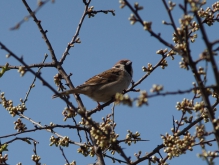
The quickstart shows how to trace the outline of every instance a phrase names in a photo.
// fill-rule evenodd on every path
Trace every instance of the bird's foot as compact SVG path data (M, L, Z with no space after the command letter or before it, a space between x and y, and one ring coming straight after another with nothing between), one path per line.
M97 101L98 106L96 108L100 110L104 110L103 109L102 105L98 102Z

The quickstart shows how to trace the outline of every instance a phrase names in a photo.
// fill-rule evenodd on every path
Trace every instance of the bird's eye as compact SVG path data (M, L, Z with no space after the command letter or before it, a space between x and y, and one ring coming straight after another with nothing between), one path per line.
M119 68L121 67L118 65L114 67Z

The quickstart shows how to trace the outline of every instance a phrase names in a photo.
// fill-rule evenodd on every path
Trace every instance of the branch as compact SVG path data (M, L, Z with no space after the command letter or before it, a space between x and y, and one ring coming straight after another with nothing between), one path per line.
M182 43L182 39L179 34L176 27L174 19L173 19L171 11L168 6L166 2L166 0L162 0L164 5L166 9L168 14L171 21L171 25L173 28L177 36L181 43Z
M137 86L151 74L162 62L167 56L165 54L160 61L153 67L152 68L149 72L148 72L139 80L135 83L133 84L132 85L130 88L124 91L124 94L129 92L131 91L135 91L134 88L135 87ZM114 100L114 98L111 99L111 100L101 105L101 106L94 109L86 112L87 117L88 116L93 115L91 114L98 112L96 111L100 111L104 109L103 108L111 104Z
M53 63L40 63L38 64L34 64L23 66L22 65L18 66L13 66L9 65L8 68L11 69L19 69L19 67L26 68L32 68L47 67L55 67L55 64ZM0 68L6 67L4 65L0 65Z
M80 111L82 113L78 113L78 109L76 109L70 101L64 97L61 97L61 99L65 101L67 105L68 105L76 112L85 119L88 123L101 132L102 132L104 136L106 134L100 129L99 129L97 125L85 115L85 111L83 107L84 106L80 107L81 106L79 103ZM26 69L38 78L38 79L42 81L43 85L47 86L50 89L55 93L58 94L55 89L40 76L40 74L36 74L32 69L28 68ZM27 65L23 60L22 58L18 58L18 56L16 55L8 49L5 45L0 42L1 49L3 49L8 52L8 53L22 64L25 66L27 66ZM40 127L43 127L40 124L23 115L24 114L17 114L20 116L30 121L36 125ZM60 137L64 138L62 136L56 133L53 133L55 132L48 129L46 130L54 134L59 137ZM79 143L74 142L70 141L72 143L81 146L81 144ZM60 69L61 73L63 71L65 74L67 76L63 69L61 67ZM69 77L65 77L71 84L69 85L73 85L69 79L67 78ZM77 101L79 102L82 101L78 99ZM75 96L77 96L76 94Z
M204 85L199 74L198 73L195 63L192 59L190 52L188 40L188 35L187 31L188 27L186 27L186 34L185 32L186 37L187 45L186 43L187 48L186 49L187 53L188 63L192 71L197 83L200 88L201 94L204 101L205 102L208 113L209 118L212 124L215 131L215 136L217 140L218 148L219 146L219 130L216 130L216 123L213 123L213 121L215 118L213 110L212 110L210 101L207 93L205 89L204 91ZM204 29L204 28L198 15L196 11L194 13L197 19L200 26L201 32L203 36L204 41L205 39L206 44L209 43L207 38L205 38L206 36ZM209 44L207 45L213 67L214 73L216 69L217 70L216 66L215 68L214 66L215 62L213 56L211 48L213 48L210 46L209 48ZM218 76L214 77L216 78L217 86L219 86L219 78ZM217 90L218 92L218 87ZM212 61L213 59L213 63Z
M212 45L209 41L205 30L200 18L198 15L197 11L194 12L194 13L197 20L198 21L202 36L206 46L207 46L207 49L210 56L210 62L211 62L214 75L218 88L219 88L219 80L218 71L217 64L215 62L214 56L212 50ZM219 89L217 89L218 94L219 93Z
M24 19L23 19L16 24L15 26L10 28L10 30L17 30L21 25L22 24L29 19L32 15L30 13L29 15L24 17ZM43 5L44 5L51 0L46 0L44 1L40 1L40 3L38 3L38 7L32 12L35 14L40 10L38 9L41 9Z
M63 68L62 69L61 63L58 62L54 53L54 51L49 40L48 39L46 35L46 31L44 31L41 25L41 21L38 20L27 3L26 0L22 0L29 13L30 13L37 25L43 37L43 38L47 45L49 50L50 50L50 53L53 60L53 62L56 66L59 72L65 80L71 89L75 88L74 87L68 76ZM85 111L83 103L79 96L79 95L76 94L74 95L81 111ZM64 97L61 97L61 99L65 101L74 111L78 113L78 110L74 107L72 103L68 101L69 100ZM98 129L98 127L90 120L85 116L82 116L85 114L79 114L83 117L93 126ZM44 83L46 83L46 87L47 86L56 94L58 94L58 92L54 91L54 90L45 80ZM91 0L88 0L88 2L84 4L86 4L85 10L87 10L88 7ZM14 55L14 56L18 60L24 65L24 64L27 65L21 59L17 58L18 57ZM79 33L79 31L81 26L79 25L78 29L76 32L75 39ZM36 74L31 69L27 69L32 72L35 76ZM43 80L38 74L37 77L38 78L42 80ZM3 47L4 47L3 43L2 46ZM9 53L10 55L12 54L10 53ZM85 16L84 13L83 15ZM0 44L1 46L1 42ZM74 37L73 38L74 40Z
M163 56L161 60L148 72L139 80L135 83L128 89L124 92L126 93L133 90L135 86L136 87L138 85L145 79L159 66L160 66L160 65L162 62L167 56L165 56L167 55Z
M69 42L60 60L61 65L64 61L66 57L69 53L70 48L73 46L70 46L74 44L76 39L78 36L84 20L87 13L88 7L91 1L92 0L87 0L89 1L85 3L85 8L80 21L79 22L77 29L75 33L75 34L70 42L70 44Z
M166 46L174 50L175 50L175 47L171 44L167 42L162 38L161 38L160 34L161 33L157 34L150 29L148 29L148 31L151 35L152 36L156 38L157 39ZM130 4L127 0L124 0L125 3L135 15L142 26L144 26L144 22L138 13Z
M57 94L59 94L49 83L42 78L40 74L36 74L36 72L35 72L30 68L27 67L28 66L23 60L23 58L20 58L7 48L4 44L0 42L0 45L1 49L2 49L9 53L11 57L12 56L13 57L23 65L26 66L26 68L26 69L40 80L41 80L43 85L47 86L50 90ZM63 99L70 107L77 112L77 110L70 101L63 97L60 98Z
M41 126L37 125L39 126L33 129L26 130L22 132L18 132L16 133L3 136L0 136L0 139L9 137L14 136L18 136L16 135L23 134L29 132L33 132L46 129L47 131L47 129L50 130L49 132L55 128L63 128L76 129L81 130L88 131L88 129L84 127L75 126L69 125L59 125L49 126L45 126L39 125ZM31 122L35 124L33 125L36 125L36 122Z
M97 146L99 145L96 144L96 139L90 135L90 138L93 144L94 151L97 158L97 163L95 164L101 165L105 165L105 163L102 152L101 148Z
M136 165L141 162L147 159L151 159L149 158L160 151L159 150L165 147L164 144L161 144L157 146L153 151L149 153L145 156L140 158L132 163L130 164L132 165ZM203 120L203 117L200 117L191 123L181 131L177 134L177 136L181 136L182 135L192 127L202 120Z
M22 114L19 114L20 117L21 115L21 117L26 119L27 120L28 120L34 124L35 125L41 128L43 128L43 126L41 124L34 121L30 118L27 117ZM57 137L64 138L64 137L57 133L52 129L47 129L49 128L45 129L46 131L51 132L51 133L56 135ZM80 146L84 146L84 144L76 142L69 140L70 143Z
M127 162L113 157L109 156L105 154L103 154L105 158L106 157L107 157L113 160L114 161L116 161L120 163L127 163Z
M212 142L216 141L216 139L212 139L212 140L205 141L194 144L193 146L205 144L208 144Z
M202 88L197 87L193 87L195 88L191 88L186 90L181 90L169 92L168 91L166 92L161 93L161 92L153 94L147 96L147 98L150 98L158 96L174 95L181 94L189 93L193 91L194 90L199 90ZM209 86L208 86L203 89L211 88L215 88L215 86L213 85Z
M136 139L132 140L127 140L129 141L138 142L136 141L141 141L145 142L146 141L151 141L149 140L143 140L139 139ZM128 141L125 139L123 140L117 140L118 143L124 142Z
M194 121L191 123L181 131L178 133L177 132L177 136L181 136L182 135L195 125L199 122L203 120L203 117L200 117L198 118Z
M115 10L99 10L95 11L97 10L93 10L86 13L88 14L92 14L103 13L108 14L108 12L112 13L113 16L115 16Z
M13 142L17 140L21 140L26 142L30 144L29 140L33 140L31 141L39 143L34 139L29 137L21 137L23 138L19 137L17 137L13 139L2 144L8 144Z
M48 31L45 31L41 25L41 21L36 18L35 14L31 9L27 3L26 0L22 0L22 1L24 4L29 13L32 17L34 21L35 21L37 26L38 26L39 30L42 35L42 37L44 40L47 46L49 51L50 51L50 54L52 59L55 64L57 63L57 61L54 51L50 42L48 38L47 37L46 32Z
M59 145L59 149L60 149L63 156L67 164L67 165L71 165L70 164L68 160L65 155L63 148L60 146Z
M34 79L29 88L28 92L26 94L25 98L23 102L25 103L26 102L28 97L31 90L32 89L37 77L36 78L36 74L34 78ZM48 56L49 55L45 54L44 59L42 63L44 63L46 59ZM41 69L43 68L41 66L36 73L37 74L39 74Z

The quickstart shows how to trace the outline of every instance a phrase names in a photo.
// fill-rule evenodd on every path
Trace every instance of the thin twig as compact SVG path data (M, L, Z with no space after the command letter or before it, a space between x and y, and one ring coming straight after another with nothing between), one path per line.
M144 80L158 67L159 67L162 62L167 56L163 56L161 60L149 71L151 72L146 73L142 78L135 83L132 84L132 85L129 89L125 90L124 94L134 90L134 86L135 87L138 85ZM92 115L92 114L97 112L103 110L103 108L111 104L114 100L114 98L111 99L111 100L101 105L101 109L100 107L98 107L89 111L88 110L86 115L88 116Z
M10 69L19 69L20 67L25 68L32 68L47 67L55 67L54 63L40 63L38 64L33 64L25 66L20 66L22 65L16 66L10 66L12 65L6 66ZM0 68L6 67L4 65L0 65Z
M22 26L20 25L27 21L31 16L32 18L32 15L30 14L27 16L26 16L13 27L9 29L12 30L16 30L20 28L18 27ZM33 12L35 15L43 6L44 5L51 0L46 0L44 1L40 1L40 5L39 3L38 6Z
M67 164L67 165L71 165L70 164L66 156L65 155L63 148L60 146L59 145L59 149L60 149L63 156Z
M171 11L168 6L166 2L166 0L162 0L164 5L166 9L168 14L171 21L171 25L173 28L177 36L181 43L182 43L182 39L179 34L176 27L174 19L173 19Z
M198 15L197 11L194 12L194 13L197 20L198 21L202 36L208 51L210 59L210 63L211 62L214 75L216 82L219 89L219 81L218 70L217 65L215 61L212 49L212 44L210 43L207 35L203 25L201 21L201 19ZM218 88L217 90L219 92Z
M77 128L77 133L80 140L81 143L82 141L82 139L79 131L81 130ZM74 117L72 117L73 121L75 124L75 126L78 126L76 121Z
M151 140L146 140L138 139L134 139L132 140L132 139L127 141L132 141L134 142L139 141L146 142L144 141L149 141ZM123 140L117 140L118 143L125 142L128 140L125 139Z
M167 42L167 41L162 38L161 38L160 34L156 34L155 32L150 29L148 31L151 35L152 36L156 38L157 39L166 46L174 50L175 50L175 47L171 44ZM129 8L135 15L142 26L144 26L144 22L138 13L130 4L127 0L124 0L125 3Z
M205 141L194 144L193 146L199 145L202 144L200 145L205 144L209 144L211 142L215 142L216 140L217 139L213 139L211 140Z
M105 154L106 153L102 154L105 156L103 157L107 157L120 163L127 163L127 162L113 157Z
M36 74L36 72L32 70L33 69L27 67L28 65L24 62L23 58L20 58L6 47L3 43L0 42L0 45L1 49L2 49L9 53L10 55L11 56L21 63L22 65L26 66L26 70L33 74L34 75L40 80L41 80L42 84L45 86L46 86L52 91L56 94L59 94L49 83L42 78L40 74ZM76 109L74 105L73 107L73 105L70 101L63 97L60 98L63 99L76 113L77 111L77 107Z
M50 42L46 34L47 30L46 32L41 25L41 21L37 19L36 15L35 14L31 9L27 3L26 0L22 0L22 1L26 8L29 13L33 19L36 23L37 27L38 27L40 32L42 35L42 37L47 45L48 49L50 52L51 57L54 63L55 63L56 65L57 61L54 51Z
M61 59L60 60L61 65L64 61L66 57L69 53L70 48L72 47L71 44L72 46L75 42L75 41L79 35L83 22L87 13L87 10L91 1L92 0L87 0L89 1L85 3L85 7L84 11L80 20L76 31L75 34L72 39L68 44L63 54L62 55Z
M112 121L114 125L115 117L114 119L115 113L115 103L113 103L112 110Z
M26 94L25 98L23 102L25 103L26 102L28 97L31 90L32 89L37 77L36 78L36 74L34 78L34 79L31 84L27 93ZM44 63L48 56L49 55L45 54L44 59L42 63ZM36 73L37 74L39 74L41 69L43 68L41 66Z
M13 142L17 140L21 140L29 143L28 141L30 140L34 142L35 142L39 143L34 139L29 137L17 137L9 141L5 142L4 143L4 144L8 144Z
M23 131L24 132L19 132L12 134L1 136L0 135L0 139L6 138L9 137L16 136L20 134L23 134L29 132L33 132L46 129L47 131L47 129L49 130L53 130L55 128L66 128L73 129L84 130L86 133L88 130L88 129L84 127L77 126L67 125L56 125L52 126L45 126L39 127L37 126L36 128Z
M143 161L147 159L150 159L150 157L157 153L163 148L165 147L164 144L162 144L158 145L156 148L155 147L153 151L149 153L145 156L144 156L133 162L132 161L132 165L136 165ZM200 117L191 123L181 131L178 133L177 132L177 136L181 136L182 135L192 127L198 123L199 121L203 120L203 117Z

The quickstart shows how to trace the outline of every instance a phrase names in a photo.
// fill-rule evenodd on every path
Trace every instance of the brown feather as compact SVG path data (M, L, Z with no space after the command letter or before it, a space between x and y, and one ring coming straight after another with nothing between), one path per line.
M110 69L110 71L108 70L98 75L96 75L85 82L82 86L87 85L85 84L94 85L98 85L108 83L110 83L118 80L120 73L121 72L117 69Z

